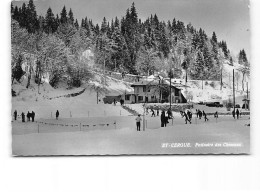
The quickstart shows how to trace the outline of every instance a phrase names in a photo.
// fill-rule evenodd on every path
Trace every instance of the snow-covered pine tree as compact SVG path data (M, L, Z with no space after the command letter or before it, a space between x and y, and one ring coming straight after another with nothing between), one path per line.
M51 8L49 7L46 14L45 18L45 22L44 29L45 33L54 33L56 30L57 29L56 26L55 21L56 23L54 15Z
M74 15L71 8L70 9L68 15L68 21L72 26L74 23Z
M64 6L60 14L60 23L63 24L67 23L68 19L67 14L66 7Z

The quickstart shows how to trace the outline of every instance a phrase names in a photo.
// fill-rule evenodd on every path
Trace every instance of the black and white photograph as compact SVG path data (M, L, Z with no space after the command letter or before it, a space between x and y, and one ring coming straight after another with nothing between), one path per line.
M242 0L104 0L15 0L10 3L11 41L11 110L12 156L56 156L115 155L183 155L250 154L250 103L251 83L250 85L251 47L250 0Z

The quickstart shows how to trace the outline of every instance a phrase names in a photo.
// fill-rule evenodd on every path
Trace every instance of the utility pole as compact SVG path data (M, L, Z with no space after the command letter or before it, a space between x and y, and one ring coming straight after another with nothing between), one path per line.
M116 70L116 58L115 60L115 72Z
M106 84L106 80L105 71L105 58L104 60L103 70L104 80L104 84Z
M97 91L97 105L98 103L98 89Z
M172 73L173 75L172 70L172 64L170 67L170 109L171 111L172 97L172 93L171 95L172 91L172 87L171 89L172 82L171 80L172 78Z
M235 77L234 68L233 70L233 99L234 111L235 113Z
M222 78L222 71L223 69L221 67L221 76L220 83L221 85L220 90L222 90L222 88L223 82L221 81L223 81Z
M171 109L172 98L171 91L172 93L171 89L172 91L171 86L171 73L170 75L170 111Z
M247 100L248 98L248 81L247 83Z
M170 74L169 72L170 76L170 109L171 111L172 97L172 90L171 86L172 84L171 80L173 75L172 68L172 63L170 63ZM173 53L172 62L174 62L174 55ZM186 74L187 76L187 72L186 70Z

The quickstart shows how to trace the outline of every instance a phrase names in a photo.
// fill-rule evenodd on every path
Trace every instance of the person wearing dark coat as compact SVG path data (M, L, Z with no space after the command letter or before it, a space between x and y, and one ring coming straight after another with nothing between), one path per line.
M59 115L59 111L57 109L56 114L56 119L58 120Z
M28 110L27 117L27 121L30 121L30 115L31 115Z
M164 127L165 125L165 113L166 112L162 111L161 116L161 127Z
M187 114L190 120L192 119L192 115L191 111L188 111Z
M31 114L32 122L34 122L35 114L35 112L33 110Z
M151 109L152 114L151 118L152 117L154 116L155 118L155 113L153 109Z
M236 111L237 119L239 119L239 113L240 115L238 108Z
M17 111L15 109L14 114L14 120L17 120Z
M22 111L21 118L22 116L22 122L25 122L25 115Z
M235 110L233 110L232 113L233 118L235 119Z
M217 110L214 114L214 118L218 118L218 113Z
M196 115L198 119L199 116L198 109L196 109Z
M203 110L203 113L202 113L204 117L205 121L206 121L210 120L208 119L206 114Z
M200 120L202 117L202 113L198 108L198 112L197 113Z

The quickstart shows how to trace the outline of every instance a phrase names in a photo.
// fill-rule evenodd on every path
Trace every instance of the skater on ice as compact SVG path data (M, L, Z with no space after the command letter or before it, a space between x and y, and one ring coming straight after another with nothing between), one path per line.
M152 116L150 117L153 117L154 116L155 118L155 113L153 109L154 108L151 108Z
M214 118L218 118L218 113L217 110L214 114Z
M187 112L187 114L190 121L192 118L192 113L189 109Z
M183 115L185 119L185 123L186 125L188 121L191 125L191 119L190 121L189 117L186 112L183 112Z
M207 117L206 113L205 113L203 109L202 115L203 114L205 122L209 120Z
M200 119L201 119L203 114L202 111L198 110L199 118Z

